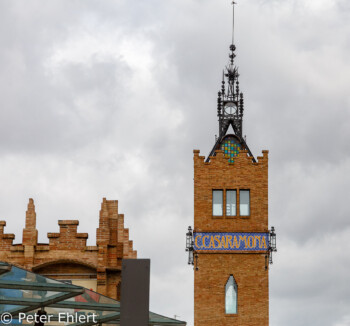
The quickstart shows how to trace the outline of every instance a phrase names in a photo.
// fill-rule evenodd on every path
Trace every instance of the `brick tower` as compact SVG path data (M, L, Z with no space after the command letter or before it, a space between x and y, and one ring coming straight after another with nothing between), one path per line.
M225 69L221 89L218 95L217 113L219 120L219 135L208 157L200 156L199 150L194 150L194 224L193 235L190 227L187 236L187 249L190 253L188 262L194 264L194 326L225 325L250 326L269 326L269 290L268 265L275 247L275 233L268 230L268 151L262 151L262 156L255 159L242 135L243 115L244 106L243 95L239 90L238 71L234 63L235 49L233 42L230 47L229 62ZM232 125L232 133L227 132Z

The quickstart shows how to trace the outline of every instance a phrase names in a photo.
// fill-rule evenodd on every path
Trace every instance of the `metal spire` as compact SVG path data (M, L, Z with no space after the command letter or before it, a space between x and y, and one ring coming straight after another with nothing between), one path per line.
M232 42L230 46L230 48L231 54L229 55L230 61L231 66L233 66L235 56L234 52L236 48L234 44L234 5L237 3L234 1L232 1Z
M238 67L235 64L234 60L236 56L235 52L236 48L234 41L234 11L236 2L234 0L231 2L232 6L232 42L229 48L229 60L228 64L225 68L223 73L221 85L221 91L218 92L217 107L217 113L219 124L219 135L212 150L206 160L206 162L209 162L211 156L215 155L215 151L220 148L221 144L223 143L226 136L232 137L232 135L227 135L229 127L232 126L234 135L238 140L242 148L248 150L249 155L254 163L255 159L250 150L243 136L243 122L244 104L243 93L240 92Z
M232 26L232 45L234 45L234 5L237 3L233 1L232 2L233 13Z

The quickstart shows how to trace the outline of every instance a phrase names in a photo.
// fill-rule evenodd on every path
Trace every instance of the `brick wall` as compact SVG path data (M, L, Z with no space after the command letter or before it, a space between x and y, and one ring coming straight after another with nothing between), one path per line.
M60 229L58 233L48 233L49 242L44 244L38 242L38 232L36 228L36 213L33 199L29 199L28 207L26 214L25 226L23 233L22 243L13 245L14 234L4 234L5 221L0 221L0 260L5 261L28 270L54 278L79 279L97 279L97 292L115 299L121 295L117 292L118 285L121 281L121 264L123 258L136 258L137 254L133 247L133 243L129 238L129 230L124 227L124 215L118 213L118 200L108 200L104 198L101 205L99 227L96 232L96 246L87 246L86 241L88 237L88 233L78 233L79 220L59 220L58 224Z
M233 163L229 163L222 151L218 150L216 156L210 158L210 162L204 162L205 157L199 155L199 150L194 150L194 232L268 232L268 151L263 151L263 156L258 158L258 162L254 163L247 155L247 151L242 150ZM269 306L268 287L268 271L265 267L265 254L241 252L229 253L208 253L198 252L198 271L195 271L194 286L194 318L195 326L218 325L267 326L269 322L268 313ZM218 217L212 215L212 189L235 190L250 189L250 216ZM225 314L225 285L230 275L233 275L238 287L237 294L237 314ZM239 207L239 196L237 196L237 207Z

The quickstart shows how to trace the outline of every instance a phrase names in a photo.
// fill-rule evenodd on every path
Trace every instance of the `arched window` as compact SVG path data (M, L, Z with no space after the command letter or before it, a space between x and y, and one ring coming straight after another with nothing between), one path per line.
M237 285L232 274L230 276L227 281L225 288L225 313L228 314L236 314L237 312Z

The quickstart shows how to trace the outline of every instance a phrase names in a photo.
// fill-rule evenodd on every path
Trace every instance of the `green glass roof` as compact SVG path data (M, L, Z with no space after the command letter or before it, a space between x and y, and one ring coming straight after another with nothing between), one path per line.
M23 324L32 320L29 318L38 318L38 311L43 307L50 321L49 326L75 325L120 325L120 302L95 292L82 287L57 281L25 270L0 261L0 316L7 312L12 320L10 323L0 319L0 325L10 324L13 325ZM150 312L149 315L149 325L186 325L186 322L170 318Z

